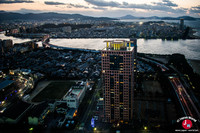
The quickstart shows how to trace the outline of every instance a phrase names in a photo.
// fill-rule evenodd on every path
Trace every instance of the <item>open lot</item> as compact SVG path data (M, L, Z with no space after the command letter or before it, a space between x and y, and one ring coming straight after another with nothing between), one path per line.
M32 99L33 102L39 102L47 100L61 99L67 92L74 83L75 82L65 81L54 81L56 82L52 82L45 87L41 92Z
M144 100L135 100L134 103L134 118L138 120L145 121L151 121L147 124L150 126L154 126L153 127L159 124L162 125L177 119L176 117L176 113L175 106L173 103L168 102L168 103L164 101L158 101L154 100L150 101L148 98L148 100L142 99Z
M145 81L143 82L143 86L145 93L145 94L152 93L154 97L156 94L157 93L162 94L163 92L159 82L157 81Z
M190 65L191 65L192 69L193 67L194 72L198 73L200 76L200 60L188 60Z
M165 89L164 91L159 82L160 81L148 80L142 82L143 93L137 95L134 99L134 116L135 120L139 121L142 126L145 123L148 127L152 128L159 127L165 127L169 125L169 122L170 124L172 120L176 120L177 113L175 109L175 104L171 101L172 100L168 101L169 96L165 94Z

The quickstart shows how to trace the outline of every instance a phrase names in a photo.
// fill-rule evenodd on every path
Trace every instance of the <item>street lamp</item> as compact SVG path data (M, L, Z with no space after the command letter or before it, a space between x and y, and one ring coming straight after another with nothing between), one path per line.
M144 126L144 130L147 130L148 129L147 126Z
M29 128L29 131L33 131L33 128Z

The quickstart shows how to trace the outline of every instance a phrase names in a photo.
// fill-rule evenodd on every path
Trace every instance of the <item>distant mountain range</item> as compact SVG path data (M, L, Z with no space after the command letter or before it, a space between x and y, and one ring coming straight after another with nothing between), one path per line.
M78 14L64 14L51 12L45 13L29 13L25 14L10 12L0 11L0 21L11 20L44 20L61 19L67 19L82 20L93 20L106 21L122 19L147 19L151 20L152 19L169 20L180 20L178 19L183 18L185 20L200 20L200 18L196 18L188 16L174 17L159 17L155 16L149 17L138 17L130 15L128 15L121 17L117 18L101 17L96 17L86 16Z
M10 12L0 11L0 21L9 20L46 20L51 19L49 20L56 19L66 19L83 20L103 20L107 21L112 20L117 20L116 18L100 17L96 17L86 16L78 14L64 14L51 12L47 13L36 13L38 14L31 13L23 14Z
M119 17L118 19L153 19L168 20L180 20L178 19L183 18L185 20L200 20L200 18L196 18L188 16L173 17L160 17L156 16L146 17L138 17L130 15L126 15L126 16Z

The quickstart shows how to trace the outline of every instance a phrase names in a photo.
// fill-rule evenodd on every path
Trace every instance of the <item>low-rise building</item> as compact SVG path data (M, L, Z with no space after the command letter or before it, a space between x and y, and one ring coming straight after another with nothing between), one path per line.
M1 40L0 38L0 55L6 54L8 52L13 48L13 41L9 39L5 40Z
M28 41L30 42L20 43L15 43L13 49L14 52L18 52L23 53L29 51L31 51L38 48L38 44L32 41Z
M10 39L6 40L3 40L3 43L4 51L9 51L12 47L13 49L13 41Z
M3 79L5 80L0 80L0 105L4 104L6 101L7 100L11 98L13 94L14 95L15 94L17 90L16 90L14 85L15 81L11 80L9 80Z
M70 108L78 108L83 99L85 95L86 89L85 83L83 82L79 83L81 82L77 83L74 87L73 85L68 92L63 98L63 100L67 102L67 106Z
M66 103L62 103L58 105L57 104L57 109L56 110L58 114L66 114L68 109L68 107Z
M33 107L31 110L31 111L28 116L28 123L31 125L40 125L44 123L44 120L47 115L50 111L49 108L48 103L44 102L46 103L42 103Z
M65 117L67 118L65 119L72 119L76 116L77 112L77 110L73 108L71 109L69 109Z

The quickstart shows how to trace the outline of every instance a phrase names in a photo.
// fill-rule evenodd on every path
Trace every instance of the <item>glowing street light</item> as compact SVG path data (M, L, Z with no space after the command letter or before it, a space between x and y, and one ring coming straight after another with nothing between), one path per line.
M147 126L144 126L144 130L147 130L148 129Z

